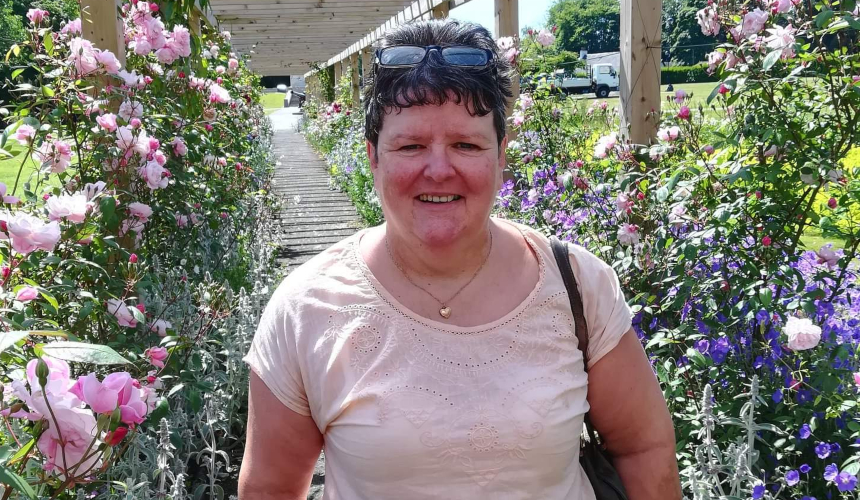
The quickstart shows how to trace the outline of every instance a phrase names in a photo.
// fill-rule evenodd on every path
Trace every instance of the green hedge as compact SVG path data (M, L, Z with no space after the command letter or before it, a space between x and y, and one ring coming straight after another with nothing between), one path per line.
M707 64L702 63L694 66L681 66L663 67L661 71L661 84L667 84L710 82L718 81L717 74L709 75L707 71Z

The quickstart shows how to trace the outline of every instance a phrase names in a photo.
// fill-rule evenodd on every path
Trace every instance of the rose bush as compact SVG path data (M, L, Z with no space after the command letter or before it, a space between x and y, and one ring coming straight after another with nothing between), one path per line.
M653 144L638 145L625 142L618 131L618 110L607 102L575 100L542 83L519 99L510 121L515 135L508 152L512 174L499 193L498 215L518 220L587 247L616 268L635 315L634 325L660 379L677 428L678 452L686 495L691 498L857 498L856 476L860 470L860 422L858 408L860 357L860 285L857 254L860 243L860 169L855 156L860 140L860 55L857 50L859 21L856 3L788 2L746 4L710 3L698 16L703 32L724 37L709 61L718 80L705 104L697 105L683 89L667 97ZM364 166L361 118L319 117L308 126L308 137L326 156L337 178L351 162ZM552 41L544 34L523 52L515 39L498 40L506 57L538 74L552 71L539 48ZM803 235L813 229L832 241L822 247L806 248ZM359 199L372 197L367 187ZM327 129L337 122L337 133Z
M5 123L0 149L13 140L27 148L13 186L0 185L4 202L0 215L0 384L0 491L3 498L117 498L120 494L138 498L186 498L188 493L224 497L237 473L230 460L241 451L248 373L241 361L273 280L270 213L276 206L267 188L271 177L270 126L259 104L259 80L229 48L229 32L192 34L184 24L194 2L152 3L133 0L122 5L127 61L81 37L81 20L69 21L58 32L49 27L50 11L31 12L28 34L7 56L15 69L9 90L16 98L2 110ZM39 167L30 176L30 157Z

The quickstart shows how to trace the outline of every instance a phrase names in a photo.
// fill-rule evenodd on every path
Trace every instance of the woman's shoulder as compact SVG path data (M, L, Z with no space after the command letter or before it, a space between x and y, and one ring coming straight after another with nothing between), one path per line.
M326 249L290 272L280 283L270 299L270 303L285 305L290 304L294 309L311 304L322 305L336 297L341 297L351 291L351 285L355 285L360 280L361 272L355 256L355 245L361 233L360 232L346 238Z
M612 269L609 265L594 253L581 245L571 242L567 242L568 252L574 272L579 271L586 273L600 272L604 272ZM532 242L536 249L554 262L554 256L551 245L550 237L542 231L521 223L505 219L495 219L511 226L517 230L526 238Z

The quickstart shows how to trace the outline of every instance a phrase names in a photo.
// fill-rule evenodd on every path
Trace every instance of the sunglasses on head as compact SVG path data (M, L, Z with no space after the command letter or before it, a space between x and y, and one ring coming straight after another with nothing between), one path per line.
M493 58L493 53L489 49L485 49L465 46L455 46L443 47L434 45L424 46L401 45L383 48L376 51L376 63L382 68L400 68L416 66L426 60L430 52L434 50L438 52L446 63L453 66L472 67L483 67L488 65Z

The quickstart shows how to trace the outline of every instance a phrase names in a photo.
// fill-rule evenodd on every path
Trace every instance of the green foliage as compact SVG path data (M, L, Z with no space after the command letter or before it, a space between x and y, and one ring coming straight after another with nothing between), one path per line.
M549 11L548 24L558 26L556 45L561 49L578 54L580 50L585 49L590 53L610 52L619 51L620 15L618 0L561 0L552 5Z
M708 74L708 68L707 64L698 64L693 66L670 66L661 68L661 84L697 83L704 82L714 82L719 81L718 75L712 74Z

